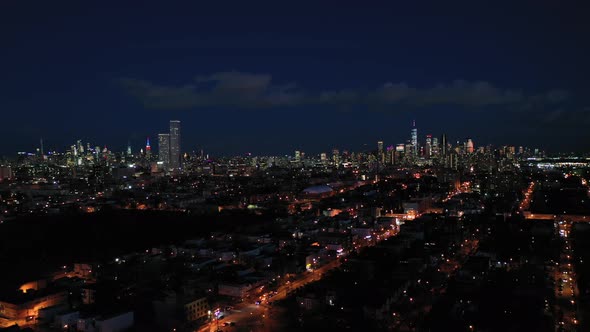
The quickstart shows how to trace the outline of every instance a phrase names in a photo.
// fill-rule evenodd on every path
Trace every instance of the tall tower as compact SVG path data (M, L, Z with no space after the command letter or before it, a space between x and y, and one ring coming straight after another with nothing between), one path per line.
M470 154L474 152L474 143L472 139L467 137L466 148L467 153L471 153Z
M432 155L432 135L426 135L426 141L424 153L426 158L430 158Z
M147 137L145 151L146 155L146 159L148 159L148 161L151 157L151 150L150 141L149 137Z
M434 156L438 156L440 151L439 150L439 144L438 139L437 137L433 137L432 140L432 153Z
M337 149L333 149L332 152L332 156L334 164L336 168L339 168L340 161L340 157L339 150Z
M411 131L411 138L412 152L413 156L417 156L418 154L418 135L415 120L413 120L413 127Z
M84 152L84 147L81 140L77 140L77 150L79 154L83 154Z
M444 157L446 157L448 150L447 152L448 146L446 134L442 134L441 141L441 155Z
M171 169L179 169L181 165L180 142L181 137L180 136L180 121L176 120L170 120L170 135L169 133L170 140L170 165L169 163Z
M383 141L379 141L377 142L378 158L379 162L384 163L385 161L384 149L384 145Z
M159 157L159 161L163 163L164 164L164 168L167 169L170 165L170 134L159 134L158 137Z

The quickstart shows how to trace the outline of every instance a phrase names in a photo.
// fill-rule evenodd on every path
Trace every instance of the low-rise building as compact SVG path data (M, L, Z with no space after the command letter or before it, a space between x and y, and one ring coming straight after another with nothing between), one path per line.
M208 303L207 298L204 297L188 302L184 305L185 312L185 316L187 321L194 321L202 318L207 317L210 308Z
M34 291L30 290L25 293L21 292L17 293L13 297L0 300L0 327L6 327L16 324L23 325L27 325L37 319L39 315L39 311L44 308L67 304L68 298L67 292L63 291L47 289L43 289L39 291Z
M93 317L79 318L76 327L78 331L87 332L115 332L124 331L132 327L134 323L134 313L130 311L130 312L121 313L109 316L99 317Z
M221 295L229 296L233 297L242 298L246 296L248 291L254 287L249 283L236 284L232 283L220 283L218 286L218 294Z

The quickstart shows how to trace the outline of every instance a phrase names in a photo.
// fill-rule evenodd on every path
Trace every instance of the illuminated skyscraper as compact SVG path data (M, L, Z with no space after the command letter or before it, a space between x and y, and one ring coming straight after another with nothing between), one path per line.
M427 158L430 158L432 154L432 135L426 135L426 139L425 150L424 150L426 159Z
M509 159L514 159L515 154L516 150L514 146L507 146L506 149L506 157ZM536 149L535 153L537 156L538 152L538 149Z
M458 167L458 155L456 151L452 150L447 152L446 163L446 167L449 168L456 170Z
M393 145L386 147L386 155L385 159L387 164L394 164L395 158L395 148Z
M379 141L377 142L378 158L379 162L384 163L385 159L384 150L384 145L383 141Z
M147 137L145 151L147 160L148 158L148 161L151 157L151 150L150 141L149 137Z
M300 162L301 160L301 151L297 150L295 152L295 160L296 162Z
M77 140L77 151L80 155L84 153L84 147L81 140Z
M401 143L396 145L395 152L394 160L396 164L399 164L405 156L405 144Z
M333 149L332 154L332 158L335 166L338 167L339 167L340 161L340 157L339 150L337 149Z
M180 121L176 120L171 120L170 123L169 143L170 149L170 165L169 163L171 169L179 169L181 166L180 142L181 138L180 133Z
M474 151L474 143L472 139L467 137L466 148L467 153L473 153Z
M164 169L168 169L170 165L170 134L159 134L158 137L159 159L159 161L163 163Z
M432 155L437 156L438 156L440 152L439 148L439 144L438 139L437 137L433 137L432 140Z
M413 122L413 127L411 131L411 140L410 142L412 146L412 154L415 156L419 155L418 154L418 136L415 120Z

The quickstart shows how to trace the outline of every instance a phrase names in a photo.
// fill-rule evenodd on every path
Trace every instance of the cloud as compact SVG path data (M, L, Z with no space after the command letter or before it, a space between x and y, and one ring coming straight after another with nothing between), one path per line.
M351 107L360 106L371 106L379 108L395 105L417 108L439 105L451 105L474 109L478 109L494 106L503 106L521 110L542 109L547 105L562 104L570 98L566 91L554 90L530 96L519 90L505 89L497 87L486 81L470 81L459 80L426 88L411 87L406 83L387 83L371 91L364 91L352 89L344 90L330 90L313 93L302 89L293 83L275 85L270 74L258 74L232 71L214 73L210 75L196 77L190 84L179 86L158 85L149 81L130 78L120 80L124 87L147 108L162 109L194 109L228 107L249 109L262 108L289 107L305 105L331 105Z
M185 109L211 107L225 107L229 106L243 108L261 108L293 105L299 103L302 97L301 93L297 92L293 84L280 85L271 85L271 75L243 73L239 72L221 72L206 76L197 76L192 84L181 86L168 86L155 84L149 81L130 78L121 79L123 86L147 108L162 109Z
M575 108L567 110L563 108L559 108L547 111L542 113L540 117L538 117L537 121L544 125L552 128L559 127L575 128L581 125L587 126L590 125L590 108L586 107L582 108Z
M524 97L520 91L504 90L494 87L490 83L482 81L474 82L470 82L458 80L446 85L442 84L430 89L423 91L419 97L414 101L422 105L449 104L453 104L474 107L482 107L494 105L500 105L513 104L522 102Z

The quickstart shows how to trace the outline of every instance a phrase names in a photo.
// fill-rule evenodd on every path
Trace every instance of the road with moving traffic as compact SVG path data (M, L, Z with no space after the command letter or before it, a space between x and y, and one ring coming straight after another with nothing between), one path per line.
M564 241L559 260L552 271L553 277L555 284L555 305L554 309L556 322L555 331L576 331L578 320L577 310L578 306L577 302L578 292L575 273L572 264L573 253L571 245L570 234L572 226L572 222L565 220L556 220L558 231Z
M273 320L276 315L272 312L282 310L278 307L274 307L268 303L285 299L292 292L308 284L319 280L324 277L326 272L341 266L342 262L346 255L334 259L311 272L307 271L300 274L291 280L283 281L276 289L269 288L265 294L258 294L259 288L252 290L248 298L253 299L248 302L236 303L233 309L224 312L224 317L218 321L214 320L197 331L201 332L214 332L218 330L227 331L271 331L278 328L280 322ZM376 236L378 242L398 234L391 230L387 230ZM358 245L354 248L356 252L360 251L364 246ZM375 245L375 242L369 242L363 245L365 246ZM234 325L227 326L224 324L234 322ZM255 304L256 301L260 301L259 305Z

